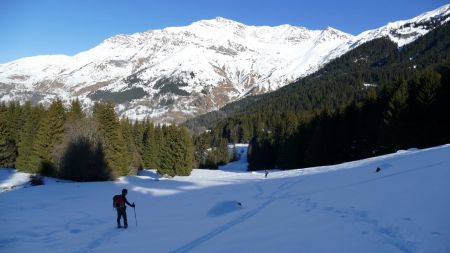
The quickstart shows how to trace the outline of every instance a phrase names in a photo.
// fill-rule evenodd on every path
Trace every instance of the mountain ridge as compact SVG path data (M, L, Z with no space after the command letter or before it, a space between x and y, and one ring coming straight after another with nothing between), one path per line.
M97 100L111 100L118 104L117 111L121 116L136 119L150 118L159 123L179 123L188 118L222 108L226 104L246 97L276 90L319 69L328 62L366 41L399 31L405 38L398 39L396 43L400 46L409 43L428 31L422 24L427 21L442 23L449 21L450 4L423 14L410 20L393 22L384 27L364 32L359 35L354 36L330 27L323 30L309 30L302 26L281 25L273 27L265 26L251 26L220 17L209 20L201 20L184 27L171 27L127 35L119 34L106 39L96 47L72 56L58 55L28 57L0 65L0 101L18 100L22 101L29 100L46 103L57 96L68 102L77 97L82 100L85 108L90 108ZM416 26L410 22L418 22ZM404 25L410 24L409 28Z

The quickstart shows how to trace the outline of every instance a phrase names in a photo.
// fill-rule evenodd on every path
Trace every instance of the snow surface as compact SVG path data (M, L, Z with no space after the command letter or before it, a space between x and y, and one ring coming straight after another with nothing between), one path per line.
M423 150L412 149L384 156L336 165L286 171L271 171L265 180L263 172L246 172L246 146L242 145L238 147L242 159L216 171L194 170L190 177L159 178L154 171L144 171L138 176L124 177L114 182L95 182L91 183L59 182L47 178L48 185L32 187L16 187L0 194L0 216L2 227L0 235L0 252L109 252L305 252L450 252L450 165L450 145ZM137 222L132 208L127 208L130 227L126 230L115 229L115 212L112 208L111 197L125 187L129 189L128 200L136 203ZM1 169L0 178L1 185L22 184L23 180L16 180L21 174ZM376 167L380 167L383 171L375 173Z
M0 172L0 192L6 191L16 187L20 187L25 184L29 182L30 177L31 176L27 173L18 172L12 169L1 169Z

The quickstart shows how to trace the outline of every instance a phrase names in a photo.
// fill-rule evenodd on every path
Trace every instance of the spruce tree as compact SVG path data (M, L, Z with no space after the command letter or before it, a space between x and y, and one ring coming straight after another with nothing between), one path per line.
M68 111L67 116L67 121L70 122L74 122L82 119L86 117L85 113L83 112L81 103L78 98L74 100L72 100L71 105Z
M94 106L94 117L98 123L99 131L102 141L107 164L116 173L121 176L129 175L129 170L127 160L127 153L125 143L123 137L121 133L120 124L117 116L114 110L114 105L111 103L96 103Z
M193 163L193 151L192 142L190 137L186 129L181 129L174 126L170 126L166 127L163 127L164 137L163 141L161 144L160 163L157 171L159 174L173 176L177 175L184 176L190 175L192 169Z
M122 119L120 122L122 135L125 142L127 153L127 161L129 169L129 173L134 174L136 174L138 170L142 169L143 164L141 156L138 151L135 144L133 136L133 127L132 122L128 119Z
M152 122L146 121L145 124L145 128L143 136L143 162L145 167L148 168L152 169L156 169L159 167L158 162L158 150L157 141L156 130Z
M407 123L405 120L405 114L408 107L408 102L409 96L408 85L404 79L396 81L393 93L388 102L387 109L384 116L384 127L382 135L383 146L384 145L391 151L395 151L405 145L402 141L406 141L408 135L407 130Z
M175 142L176 137L173 126L163 126L162 131L163 135L161 136L162 138L160 142L160 154L159 158L160 162L157 170L158 174L163 175L175 176L176 175L175 171L176 167L176 157L179 151L176 149L178 148Z
M182 148L183 155L183 159L181 165L177 171L177 175L187 176L191 173L194 163L194 150L192 140L186 128L181 128L179 132L180 138L182 139L183 143L183 150Z
M48 110L43 120L38 129L36 139L33 145L32 155L30 163L30 168L32 172L47 175L54 175L57 160L55 158L60 151L61 150L55 150L62 144L64 133L65 117L66 117L64 108L61 100L58 99L53 101Z
M30 102L26 102L23 107L23 111L22 115L21 120L23 124L22 130L19 137L18 152L18 156L16 162L16 168L21 171L32 172L32 167L30 162L32 158L34 144L40 124L42 118L46 110L40 105L36 106L32 106Z
M137 151L143 160L143 152L144 138L144 134L145 130L144 125L146 120L142 121L142 122L137 120L135 121L134 121L132 129L132 137L134 141Z
M15 163L16 153L16 145L13 137L13 133L8 129L7 114L7 108L3 103L0 107L0 168L10 168L14 167Z

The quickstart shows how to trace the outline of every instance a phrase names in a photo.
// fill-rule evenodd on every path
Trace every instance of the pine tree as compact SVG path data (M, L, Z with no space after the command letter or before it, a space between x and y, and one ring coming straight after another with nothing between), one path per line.
M10 168L14 167L15 163L16 151L16 147L15 142L13 137L13 133L8 129L7 114L8 113L7 108L3 103L0 107L0 167L5 167Z
M23 123L21 122L22 108L19 102L12 102L7 105L6 121L6 125L9 132L13 141L15 144L19 143L19 137L21 129L22 129Z
M72 100L70 108L67 114L67 121L70 122L74 122L82 119L86 117L85 113L83 112L81 103L78 98L74 100Z
M107 164L108 164L109 168L113 169L118 175L123 176L128 175L129 173L127 153L125 143L123 137L121 133L120 124L117 116L114 110L114 105L111 103L96 103L94 106L94 117L98 123L99 131L102 141Z
M32 106L30 102L26 102L23 108L23 113L21 119L23 126L22 130L19 137L18 152L18 156L16 162L16 168L22 171L32 172L31 168L32 168L31 162L34 144L41 121L46 110L41 106Z
M33 145L32 155L30 163L30 168L32 172L47 175L53 175L57 166L55 157L57 156L56 153L60 153L60 150L56 150L62 143L64 134L65 114L65 110L63 106L62 101L58 99L52 102L43 120L38 129L36 139Z
M187 176L191 173L194 163L194 150L192 140L186 128L182 128L179 132L180 138L182 139L183 143L183 150L182 148L183 155L183 159L181 165L177 171L177 175Z
M133 174L137 174L137 171L142 169L143 164L141 156L138 151L135 144L133 136L133 126L130 120L128 119L122 119L120 122L122 135L125 142L127 153L129 172L129 173Z
M206 160L208 155L208 151L210 140L210 135L209 133L205 133L198 136L193 136L194 142L194 154L195 166L199 168L206 168Z
M382 139L383 143L390 151L394 151L400 148L404 145L403 141L406 141L408 135L407 130L407 124L405 121L405 114L408 107L408 103L409 95L408 86L405 80L396 81L394 91L388 102L387 109L384 116L384 129Z
M162 128L163 134L161 143L160 156L160 162L159 166L157 170L160 175L165 175L174 176L176 175L177 157L179 153L178 147L176 144L176 135L173 126L163 126Z
M141 157L143 164L143 153L144 137L145 127L144 127L146 120L142 121L142 122L137 120L135 121L134 121L132 129L132 137L134 141L137 151Z
M193 151L192 142L188 133L186 129L179 129L175 126L170 126L166 127L163 127L164 137L163 141L161 144L160 163L157 171L159 174L173 176L178 175L185 176L189 175L192 169L193 163Z
M148 168L152 169L156 169L159 167L158 162L158 150L157 143L156 130L152 122L146 121L145 124L145 129L143 135L143 162L145 167Z

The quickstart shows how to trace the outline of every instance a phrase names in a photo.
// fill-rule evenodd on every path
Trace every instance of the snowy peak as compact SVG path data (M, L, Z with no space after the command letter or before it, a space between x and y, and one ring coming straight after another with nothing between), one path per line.
M78 97L88 109L96 100L110 100L118 104L117 109L120 115L135 119L151 118L155 121L167 123L179 123L190 117L219 109L229 103L247 96L273 91L317 70L333 59L363 43L386 35L401 46L411 42L449 20L450 4L436 10L427 12L412 19L390 23L385 26L354 36L330 27L323 30L310 30L304 27L288 25L270 26L252 26L221 17L194 22L187 26L152 30L128 35L120 34L107 39L94 48L71 56L59 55L28 57L0 65L0 101L19 100L31 100L35 102L47 102L58 96L66 101Z
M222 28L237 27L241 26L245 26L245 25L239 22L222 17L215 17L214 19L204 20L197 21L193 23L192 22L192 26L206 26Z
M351 38L345 43L342 44L337 47L326 57L326 61L333 59L362 44L375 39L383 37L387 37L401 47L414 41L421 36L426 34L438 26L444 24L450 20L450 4L441 7L435 10L424 13L416 17L406 20L391 22L386 25L376 29L369 30Z
M447 4L437 9L432 11L426 12L412 19L405 21L399 21L399 22L412 23L419 23L417 24L428 22L447 22L450 14L450 4Z
M343 32L339 30L335 29L331 27L327 27L326 29L322 31L318 37L318 41L321 42L323 42L331 40L339 40L344 41L349 40L353 38L353 35L346 33Z
M381 27L377 29L367 31L362 33L356 37L357 40L363 42L384 36L388 36L393 42L397 43L400 47L410 43L419 37L425 34L436 27L445 23L450 20L450 4L449 4L435 10L424 13L416 17L411 19L388 23L386 26Z

